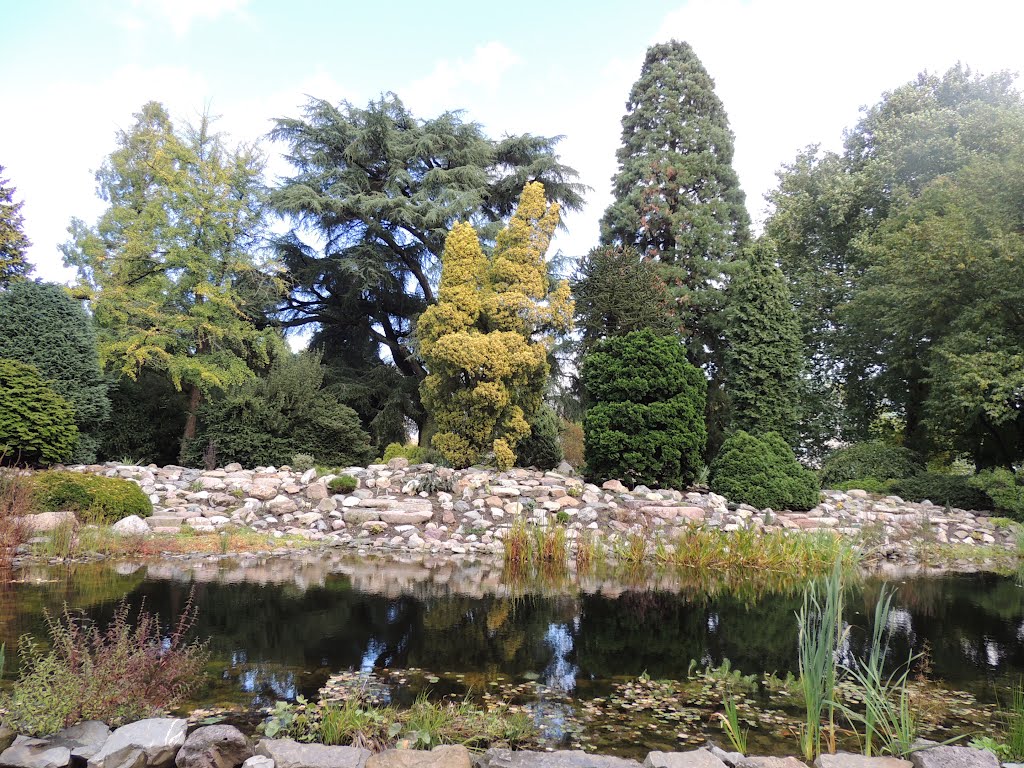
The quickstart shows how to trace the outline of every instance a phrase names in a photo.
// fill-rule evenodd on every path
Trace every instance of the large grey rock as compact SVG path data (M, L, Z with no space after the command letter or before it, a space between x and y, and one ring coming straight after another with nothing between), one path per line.
M55 511L27 515L18 519L33 533L49 532L65 526L75 529L78 527L78 521L74 513L69 511Z
M249 758L254 756L254 750L251 742L240 730L233 726L221 724L201 727L191 733L177 754L175 761L176 768L238 768Z
M807 768L806 764L795 758L791 757L746 757L737 764L737 768Z
M127 536L146 536L150 531L150 527L142 518L136 515L131 515L118 521L111 526L111 530L118 535Z
M477 762L478 768L641 768L637 761L617 757L592 755L579 751L559 751L553 752L513 751L506 749L490 749Z
M815 768L912 768L912 762L894 757L869 757L858 754L840 752L835 754L824 754L819 756L814 763Z
M111 730L105 723L98 721L86 721L64 729L49 739L50 743L55 746L63 746L70 749L72 757L87 760L95 755L102 747L111 734Z
M704 747L693 751L668 753L659 751L653 751L648 754L643 764L644 768L725 768L725 763Z
M261 755L255 755L249 758L242 764L242 768L276 768L274 760L268 757Z
M744 755L739 752L728 752L719 747L709 740L705 747L710 753L731 768L734 768L738 763L744 759Z
M910 757L914 768L999 768L999 761L990 751L958 746L936 746L913 752Z
M274 761L276 768L363 768L370 755L368 750L353 747L327 746L316 744L303 744L290 739L281 739L273 740L263 739L256 745L256 754L268 757Z
M121 727L114 731L95 755L88 760L89 768L158 768L163 768L172 764L176 754L186 740L187 720L171 718L152 718L138 721Z
M446 745L436 747L430 751L392 749L373 755L367 760L365 768L472 768L470 753L465 747L458 745Z
M7 768L65 768L71 763L71 752L67 747L51 745L48 740L32 738L25 736L17 736L11 745L0 754L0 767Z

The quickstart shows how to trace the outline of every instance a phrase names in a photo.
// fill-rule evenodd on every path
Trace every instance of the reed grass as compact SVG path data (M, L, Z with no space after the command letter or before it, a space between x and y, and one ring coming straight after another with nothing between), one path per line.
M735 751L745 755L747 753L748 729L741 729L735 697L730 693L726 693L723 697L723 706L724 712L718 714L719 719L726 736Z

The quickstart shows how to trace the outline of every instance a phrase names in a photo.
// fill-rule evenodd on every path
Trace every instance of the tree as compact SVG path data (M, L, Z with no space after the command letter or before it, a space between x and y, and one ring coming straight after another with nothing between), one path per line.
M877 416L893 411L904 420L907 446L920 451L928 449L925 403L928 399L927 375L921 356L905 345L898 365L852 327L841 309L859 292L865 272L873 266L877 252L867 245L874 232L918 197L938 178L952 174L981 157L1001 158L1021 141L1024 107L1008 72L981 78L959 64L941 76L926 74L884 96L847 135L842 153L822 153L812 146L779 174L779 187L769 196L774 208L764 230L776 245L799 318L809 372L803 382L803 412L834 415L804 429L805 440L820 446L838 433L848 439L864 439Z
M791 445L796 443L798 420L798 384L802 367L799 329L784 276L774 262L774 250L769 241L763 239L747 250L745 258L736 265L726 293L724 361L724 387L729 400L733 428L755 433L776 432Z
M143 369L156 370L189 395L183 442L195 437L198 408L204 395L251 378L250 363L265 363L275 336L260 314L278 292L278 282L257 256L264 218L260 181L264 161L253 147L229 148L204 114L198 125L177 132L163 106L152 102L144 106L131 130L118 132L117 147L97 174L100 194L110 205L92 229L76 219L69 229L73 239L63 247L66 265L78 267L80 292L89 298L99 330L101 359L119 373L135 379Z
M100 368L96 338L91 319L62 286L23 280L14 283L0 295L0 358L14 359L34 366L53 390L72 405L78 430L78 441L70 458L76 462L95 463L100 431L110 412L110 404L107 394L108 385Z
M642 483L655 486L681 488L692 482L700 469L707 436L704 414L707 383L701 371L688 362L685 348L675 336L660 335L648 329L606 339L584 358L582 376L591 400L584 421L587 472L595 479L619 478L630 484Z
M11 282L25 277L32 272L33 267L27 260L27 251L31 243L23 231L23 216L20 212L25 202L14 202L15 187L9 186L9 180L3 178L4 167L0 165L0 288L8 286Z
M422 313L418 328L419 351L429 371L421 387L422 402L438 426L431 443L454 466L469 466L492 452L499 468L513 465L517 443L531 433L528 422L541 406L547 375L551 333L569 331L573 309L567 283L549 287L545 254L559 219L558 204L547 205L543 185L535 182L525 186L517 208L507 227L498 233L492 258L484 256L477 233L469 223L457 223L448 237L442 259L442 272L437 303Z
M70 456L78 437L72 406L47 384L34 366L14 360L0 359L0 392L4 393L0 401L0 460L4 463L30 463L49 464L66 460Z
M661 276L678 303L683 326L692 334L690 349L691 361L705 363L704 348L716 349L718 334L715 323L726 266L737 254L748 238L749 219L736 173L732 167L733 139L724 107L714 91L714 83L690 46L685 42L674 41L649 47L639 78L631 90L622 122L622 145L617 153L619 171L613 178L614 201L601 221L601 243L634 248L646 259L657 262Z
M528 182L542 182L550 199L569 211L581 208L584 186L576 182L576 172L559 162L554 150L559 139L523 135L490 140L477 123L465 122L459 111L424 120L416 119L394 94L387 94L363 108L311 98L302 118L279 119L271 135L291 147L289 158L297 171L272 194L273 207L297 226L277 243L294 289L284 307L285 327L311 325L319 330L314 340L324 351L324 360L337 374L363 389L361 396L392 414L400 413L416 421L423 436L433 431L419 402L420 385L428 372L411 343L419 315L436 301L437 279L446 237L457 221L472 224L487 249L514 209L520 192ZM310 232L324 244L315 248L302 237ZM380 431L392 431L401 424L392 418ZM373 393L364 389L371 378L377 385Z

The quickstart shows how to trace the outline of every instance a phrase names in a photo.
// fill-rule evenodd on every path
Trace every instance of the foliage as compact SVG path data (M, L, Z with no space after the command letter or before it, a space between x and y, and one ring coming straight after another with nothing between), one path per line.
M144 518L152 515L153 507L149 498L136 483L125 479L105 477L87 473L64 471L48 471L35 474L32 478L33 493L37 508L46 511L73 511L82 519L88 522L111 524L132 514Z
M810 510L819 503L820 489L815 473L802 467L795 458L791 449L778 434L771 433L758 437L740 430L729 437L710 467L710 485L712 490L733 502L749 504L759 509L769 508L777 510Z
M34 510L30 483L15 471L0 470L0 572L9 567L18 547L28 538L29 531L22 518ZM0 670L0 679L2 679L2 670Z
M530 421L530 434L520 442L517 448L517 465L524 467L534 466L542 470L553 470L563 459L562 447L559 441L559 424L558 417L550 407L543 405Z
M48 385L34 366L14 360L0 359L0 392L4 392L0 404L0 462L49 464L66 460L70 457L78 438L72 406Z
M585 460L584 451L584 433L582 425L578 423L562 419L560 423L559 436L560 447L564 460L577 469L583 466Z
M16 282L0 294L0 358L14 359L35 366L51 388L73 406L79 437L71 460L77 463L95 463L99 431L109 415L108 386L100 367L95 333L91 320L79 302L75 301L62 286L25 280Z
M897 478L908 478L920 473L924 468L919 456L909 449L894 445L878 440L870 440L840 448L830 453L824 461L819 472L819 479L825 488L837 488L840 483L866 478L875 478L881 481Z
M271 136L288 144L295 174L271 195L274 208L297 226L276 243L294 287L285 310L285 325L315 324L321 327L315 341L326 348L326 360L348 387L360 387L362 397L385 417L372 431L381 444L397 438L404 417L415 419L422 435L432 430L419 403L419 384L428 372L411 344L419 315L436 300L438 270L447 235L457 222L471 222L488 246L513 212L522 189L528 182L541 181L551 199L570 212L581 209L584 186L576 181L576 172L559 162L555 149L559 139L515 134L496 141L487 137L478 124L464 121L460 112L446 112L431 119L416 119L396 95L389 93L361 108L345 102L335 105L319 99L310 99L301 118L279 119ZM320 250L303 241L301 232L313 232L323 246Z
M186 457L192 464L201 464L204 449L211 440L221 463L238 462L246 466L280 466L288 463L297 452L316 456L316 462L331 466L351 466L364 464L371 456L369 440L355 412L341 403L332 391L323 388L324 370L319 352L294 353L281 349L265 374L229 388L221 395L210 399L200 410L199 438L190 443Z
M438 427L430 442L454 467L470 466L491 453L499 469L513 465L516 446L529 432L529 421L540 407L549 369L547 359L552 334L569 330L573 308L566 282L550 287L544 258L559 218L557 204L547 205L543 184L532 182L523 189L519 204L507 227L500 231L491 258L484 256L477 234L469 223L456 224L446 241L437 303L422 313L418 327L419 351L429 371L421 386L422 403Z
M798 387L802 366L799 329L784 276L775 263L774 249L763 239L746 250L743 259L732 268L732 279L726 291L724 321L723 377L725 391L730 401L731 427L754 433L776 432L792 446L797 443Z
M968 477L932 472L924 472L911 477L893 480L888 483L890 492L908 501L917 502L928 500L937 505L954 507L959 509L979 511L993 510L993 501L985 491L977 488Z
M328 487L332 492L345 494L353 492L358 486L358 480L354 476L347 474L342 474L331 479L328 483Z
M411 466L428 462L428 457L429 449L424 447L412 444L402 444L394 442L387 445L382 458L376 462L385 464L389 462L394 458L407 458Z
M723 700L723 712L718 714L721 725L733 749L740 754L747 754L747 740L748 730L741 727L735 697L729 693Z
M1024 521L1024 470L1019 469L1015 472L1002 468L980 471L970 480L970 484L982 491L992 500L994 510L1019 522Z
M302 453L297 453L292 456L289 464L293 471L304 472L315 467L316 465L316 461L313 455Z
M36 736L45 736L84 720L99 720L114 726L158 715L182 702L201 679L206 659L205 646L196 642L185 642L196 620L197 609L191 597L174 625L166 634L158 618L141 606L134 627L129 621L130 607L126 601L121 602L108 626L103 630L66 610L62 617L46 616L52 649L45 653L28 635L19 641L21 676L4 703L8 713L8 722L16 731Z
M27 250L31 244L23 230L23 216L20 211L25 202L14 202L15 187L9 185L9 181L3 178L4 167L0 165L0 288L5 288L17 281L26 277L33 271L33 266L27 261Z
M99 454L101 458L119 460L123 457L131 457L143 463L155 463L161 466L178 463L180 456L180 442L185 423L187 396L174 388L170 381L155 372L143 370L136 379L122 378L113 384L108 391L111 404L110 417L101 428Z
M630 485L645 484L667 487L684 487L694 480L700 467L706 436L704 420L706 381L702 373L687 361L685 349L676 338L657 334L649 329L603 340L583 361L583 380L592 401L584 419L585 453L588 473L595 478L617 478Z
M101 359L120 374L135 379L143 369L157 371L189 396L183 439L194 438L198 407L204 395L251 380L250 363L266 362L275 334L261 319L278 298L279 282L256 256L264 218L261 181L263 160L254 147L229 148L223 137L213 132L210 116L204 114L198 124L177 131L164 107L152 101L143 106L132 128L117 134L117 147L97 174L100 195L110 204L93 228L75 219L69 229L72 240L63 247L66 265L78 268L80 294L89 298L98 327Z

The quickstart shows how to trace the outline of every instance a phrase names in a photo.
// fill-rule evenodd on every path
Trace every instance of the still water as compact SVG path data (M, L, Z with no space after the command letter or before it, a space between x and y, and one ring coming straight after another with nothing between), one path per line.
M611 577L556 584L508 584L497 563L381 560L320 553L294 557L259 556L88 564L21 569L15 582L0 584L0 641L7 644L7 682L17 676L17 639L27 634L45 640L44 611L59 613L63 606L103 623L124 597L172 622L194 589L199 608L197 635L210 641L210 684L196 694L195 706L251 710L301 694L311 699L338 672L373 673L391 685L397 703L427 688L434 695L488 694L531 704L551 741L641 756L646 749L696 744L714 730L708 682L667 683L651 705L642 746L636 740L643 709L630 703L648 695L635 687L638 680L694 681L696 669L723 665L755 678L748 701L752 710L772 710L762 679L796 672L796 618L802 600L798 585L773 584L762 575L723 586L669 575L626 584ZM937 728L968 733L985 726L994 701L1024 674L1024 590L1013 577L982 573L929 576L893 572L854 579L847 597L846 619L851 626L849 654L859 653L883 581L898 587L888 621L893 659L901 660L916 652L915 673L943 698L964 691L964 712L936 714ZM779 704L777 716L751 714L752 741L766 751L796 751L795 743L783 746L792 709ZM655 711L673 707L681 712L669 723Z

